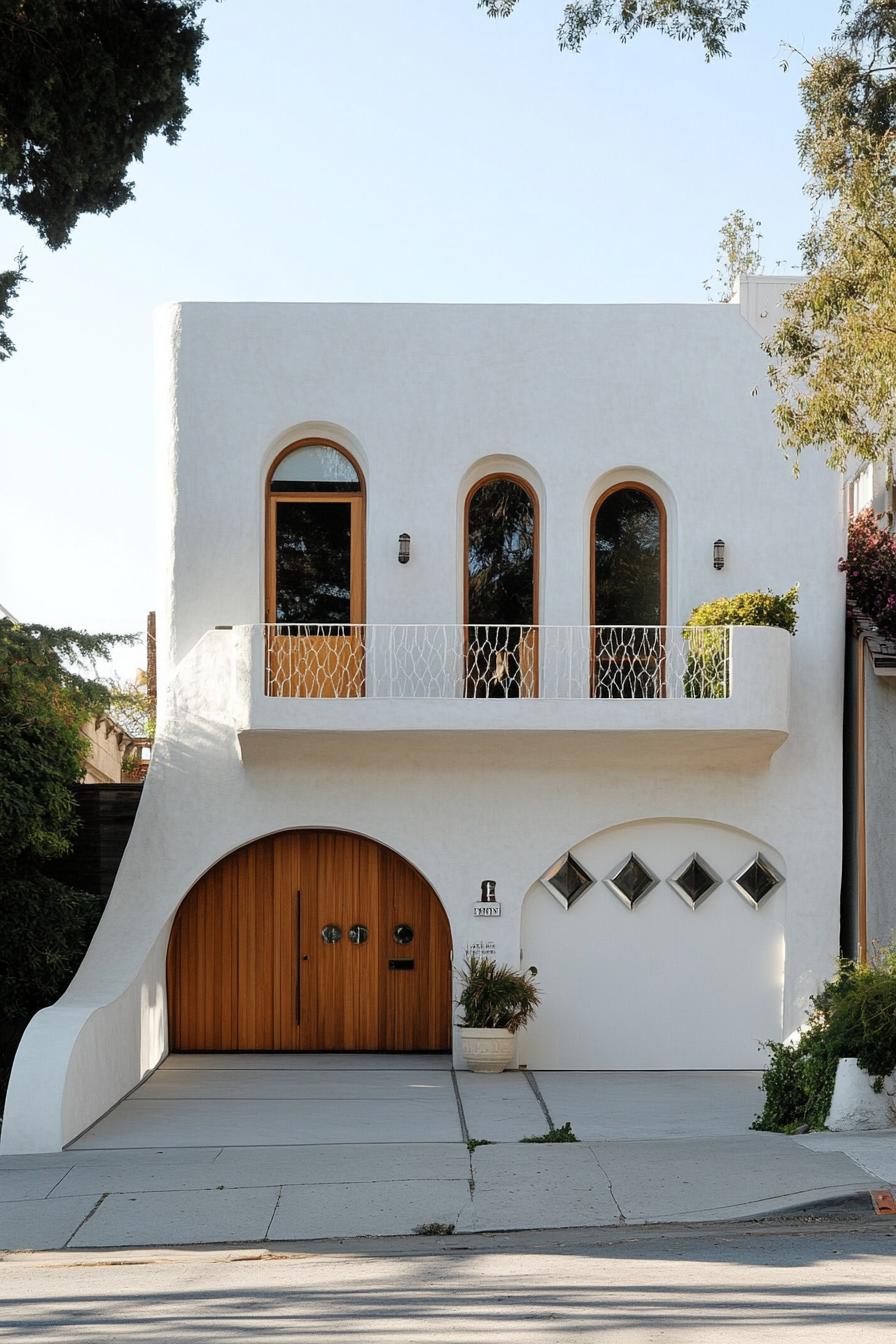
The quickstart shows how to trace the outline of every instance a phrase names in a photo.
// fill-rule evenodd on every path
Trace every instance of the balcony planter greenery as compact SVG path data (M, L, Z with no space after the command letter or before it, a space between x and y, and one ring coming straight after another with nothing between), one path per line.
M531 1019L539 1002L539 995L534 980L535 967L521 973L492 960L471 956L463 967L458 1003L463 1015L460 1025L465 1064L473 1072L500 1073L512 1063L516 1032Z
M682 631L684 639L690 643L687 669L685 673L685 696L692 698L723 698L727 693L728 660L726 653L730 626L772 627L784 629L795 635L797 620L798 584L782 594L775 594L770 591L745 592L731 597L724 597L702 604L694 609Z

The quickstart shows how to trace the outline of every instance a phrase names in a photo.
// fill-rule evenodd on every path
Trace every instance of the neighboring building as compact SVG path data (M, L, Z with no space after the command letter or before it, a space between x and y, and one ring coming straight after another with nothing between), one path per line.
M865 958L873 952L874 944L886 944L896 936L896 828L894 824L896 797L896 643L882 639L870 621L857 611L848 613L845 667L844 767L845 810L842 915L844 954ZM870 505L893 526L894 502L884 463L864 466L847 484L847 510L851 517Z
M845 548L841 482L820 460L806 460L797 482L778 448L761 344L788 279L749 277L731 305L491 305L181 304L158 315L158 433L162 488L159 725L135 828L99 930L69 992L28 1026L13 1072L2 1138L5 1151L58 1149L113 1104L172 1049L449 1050L455 1043L451 972L471 949L537 969L544 1004L519 1044L519 1062L538 1068L669 1069L756 1068L759 1042L792 1032L839 953L844 595L836 560ZM799 633L737 627L683 638L682 624L696 604L749 589L784 590L800 582ZM492 880L501 912L485 915L477 898Z
M107 714L99 714L80 729L90 745L90 752L85 764L83 783L121 783L131 772L130 765L140 748L139 743ZM122 768L127 765L127 772Z

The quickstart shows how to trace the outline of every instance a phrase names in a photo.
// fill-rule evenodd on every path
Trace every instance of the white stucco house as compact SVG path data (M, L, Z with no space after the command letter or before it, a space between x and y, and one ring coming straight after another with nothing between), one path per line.
M787 279L748 277L731 305L531 305L178 304L160 311L157 325L160 536L159 729L136 825L99 930L68 992L31 1022L14 1065L2 1137L3 1151L58 1150L176 1050L457 1050L451 976L470 948L537 969L544 1004L518 1045L519 1064L546 1069L730 1069L759 1067L758 1042L792 1032L838 952L841 849L841 761L844 513L839 478L815 460L795 480L777 445L761 343ZM742 627L681 634L695 604L751 589L782 591L799 582L799 632ZM483 882L495 882L494 912L481 911Z

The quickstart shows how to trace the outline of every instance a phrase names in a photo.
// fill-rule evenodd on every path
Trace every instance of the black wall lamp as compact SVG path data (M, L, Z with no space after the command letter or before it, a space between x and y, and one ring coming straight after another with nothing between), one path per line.
M721 539L717 539L713 545L713 562L714 568L718 571L723 570L725 563L725 552L726 546L725 541Z
M410 559L410 547L411 539L409 534L404 532L399 535L398 550L398 560L400 564L407 564Z
M496 881L487 879L481 882L481 886L480 903L490 903L496 901Z

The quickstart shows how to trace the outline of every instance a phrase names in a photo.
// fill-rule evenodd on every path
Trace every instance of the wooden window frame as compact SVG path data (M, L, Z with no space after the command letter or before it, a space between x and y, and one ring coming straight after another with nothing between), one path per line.
M465 667L469 653L469 633L471 626L469 615L469 519L471 501L477 492L489 483L498 480L509 481L521 487L531 502L533 513L533 570L532 579L533 601L533 618L529 629L534 630L534 663L531 695L523 698L538 698L540 691L540 660L541 654L539 632L540 608L540 511L538 495L532 485L524 478L511 472L495 471L480 478L471 486L466 496L464 507L463 591L463 620L465 659ZM509 626L515 623L494 623Z
M364 625L366 606L366 487L364 475L354 455L338 442L321 436L312 436L292 442L278 453L271 465L265 479L266 518L265 555L265 621L270 624L277 624L276 613L276 511L278 503L285 502L330 504L349 503L351 508L350 597L350 625ZM330 446L349 462L358 476L359 491L280 491L272 488L273 477L281 461L291 453L305 446Z

